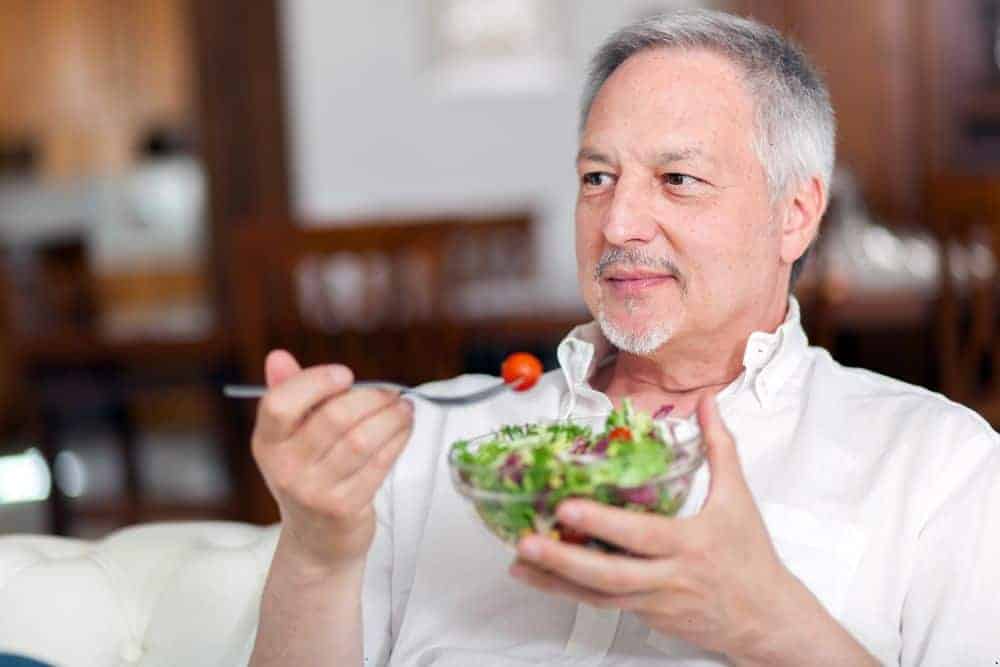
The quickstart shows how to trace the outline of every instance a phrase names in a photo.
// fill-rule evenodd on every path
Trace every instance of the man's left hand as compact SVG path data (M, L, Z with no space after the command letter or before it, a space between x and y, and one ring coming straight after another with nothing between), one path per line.
M699 402L698 412L711 478L707 501L697 516L679 519L630 511L583 500L564 500L556 513L562 525L624 548L630 555L611 555L535 535L525 537L518 545L519 559L511 566L511 574L532 587L598 607L633 611L654 630L730 656L741 663L774 662L777 653L788 653L794 641L787 644L782 637L806 618L824 618L837 625L821 608L818 602L779 560L743 474L733 439L721 420L713 396Z

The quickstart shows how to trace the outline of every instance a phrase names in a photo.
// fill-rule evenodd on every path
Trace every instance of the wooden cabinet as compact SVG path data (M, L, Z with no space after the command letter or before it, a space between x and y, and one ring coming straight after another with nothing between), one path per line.
M117 171L134 160L137 142L152 125L190 126L194 119L194 80L187 0L0 0L0 39L5 53L0 62L0 95L6 102L0 106L0 142L32 141L39 151L39 169L44 176L65 177Z
M27 390L8 393L24 403L25 418L11 429L42 425L31 441L44 443L50 465L62 444L60 426L73 422L78 415L46 411L52 406L100 421L101 410L87 412L87 394L101 394L92 403L111 416L122 443L169 420L169 427L185 427L178 420L206 421L205 413L178 411L177 395L193 400L212 414L212 434L236 479L257 474L247 446L250 425L237 404L221 400L217 387L230 379L233 325L226 306L232 299L226 283L231 230L265 214L289 217L277 0L0 0L0 144L30 141L38 145L40 176L56 179L123 171L136 158L135 146L152 126L198 127L197 151L209 178L209 275L174 274L150 263L141 274L97 276L96 294L127 302L211 289L214 330L202 339L110 339L95 327L49 326L37 335L14 338L11 322L0 323L0 384ZM72 512L85 509L112 523L138 519L207 517L254 519L255 506L235 486L218 506L183 507L149 501L140 494L134 448L125 447L129 500L91 507L70 507L67 498L54 493L50 506L56 531L72 530ZM44 392L55 399L47 403L35 397ZM11 370L1 367L8 357L15 362ZM157 409L142 408L155 396ZM77 274L72 285L86 282Z
M1000 170L1000 4L994 0L925 0L920 4L923 8L921 62L927 107L927 123L929 139L928 160L934 168L931 173L958 171L983 173Z

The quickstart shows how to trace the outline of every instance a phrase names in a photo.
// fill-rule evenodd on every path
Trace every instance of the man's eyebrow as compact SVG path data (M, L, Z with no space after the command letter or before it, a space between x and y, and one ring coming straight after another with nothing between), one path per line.
M666 150L658 153L655 157L655 164L662 165L698 158L706 158L705 154L698 148L690 147L688 148L673 150Z
M594 149L584 147L579 150L577 155L576 162L587 161L597 162L610 165L613 164L612 159L606 155Z
M698 158L711 161L705 153L696 147L689 147L681 149L668 149L655 154L654 159L654 164L661 166L669 164ZM610 165L615 163L609 156L595 149L584 147L579 150L576 160L578 163L582 161L591 161Z

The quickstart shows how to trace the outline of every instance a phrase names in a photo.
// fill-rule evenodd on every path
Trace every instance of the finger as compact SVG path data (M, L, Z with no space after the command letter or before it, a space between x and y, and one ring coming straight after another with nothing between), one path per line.
M602 553L595 550L561 542L537 535L529 535L518 542L518 554L520 558L543 569L556 573L562 578L579 585L606 594L621 595L657 589L663 585L669 570L669 562Z
M306 456L309 461L316 462L323 458L333 449L337 449L340 456L351 457L352 452L356 452L362 461L370 455L364 451L368 444L355 434L348 441L344 441L348 433L361 422L372 417L400 399L398 393L385 389L353 389L328 399L307 416L304 423L289 444L308 450Z
M283 382L293 375L299 372L301 368L295 357L285 350L272 350L267 356L265 362L265 371L266 383L269 388L274 387Z
M315 408L330 397L346 391L353 381L353 374L347 367L340 365L329 365L309 368L284 379L269 389L258 405L257 424L258 433L265 442L276 442L286 439ZM291 366L283 366L288 360L278 355L270 355L278 360L273 362L275 377L279 377Z
M340 436L335 444L326 448L316 463L324 469L324 474L334 479L345 479L362 469L372 456L399 433L410 428L413 420L413 404L409 401L399 397L356 423Z
M710 481L708 495L709 500L723 489L735 487L742 489L746 488L742 468L733 437L722 420L715 397L711 396L703 396L696 408L710 472Z
M660 592L647 592L619 595L602 593L566 580L555 574L523 561L517 560L510 568L510 574L521 582L538 590L563 597L598 608L615 608L627 611L645 611L654 609L656 601L660 596Z
M684 544L686 528L683 523L669 517L619 508L585 500L566 500L557 505L556 514L560 522L577 531L612 543L634 554L645 556L668 556L677 553Z
M331 491L341 502L345 503L345 509L352 511L358 511L371 502L409 441L411 430L407 428L397 433L374 454L363 468L335 489Z

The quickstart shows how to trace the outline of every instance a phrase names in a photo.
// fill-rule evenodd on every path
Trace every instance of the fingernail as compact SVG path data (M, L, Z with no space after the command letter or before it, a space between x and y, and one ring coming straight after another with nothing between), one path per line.
M541 546L537 538L527 537L522 539L518 547L518 551L524 556L530 559L535 559L539 557L541 553Z
M568 504L566 505L561 505L556 512L560 520L570 523L578 521L582 518L582 512L578 505Z
M347 367L340 365L332 365L330 368L330 374L333 380L337 384L349 384L352 380L352 375L350 371Z

